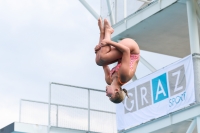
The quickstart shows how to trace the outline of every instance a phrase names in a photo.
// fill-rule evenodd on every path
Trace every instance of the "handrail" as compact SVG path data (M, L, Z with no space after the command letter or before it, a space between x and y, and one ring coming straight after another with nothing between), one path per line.
M51 103L51 105L60 106L73 108L80 109L88 110L88 108L73 106L65 105L61 104ZM38 103L44 104L48 104L48 102L44 102L31 100L25 99L21 99L21 101L33 102ZM89 109L92 111L96 111L105 113L116 114L115 112L107 111L100 110L94 109ZM20 107L21 107L21 106L20 105Z
M32 103L38 105L44 105L45 109L40 111L44 112L46 109L47 106L48 119L48 123L47 121L48 130L47 133L49 133L51 128L51 127L56 125L58 127L60 120L61 120L59 116L60 112L59 110L63 107L67 108L83 110L84 112L87 111L88 111L87 119L88 123L87 131L91 131L91 123L90 125L91 120L93 120L91 112L104 113L105 113L108 115L112 115L112 117L117 113L113 110L108 109L100 107L91 107L90 95L91 91L93 92L105 93L105 90L100 90L86 87L82 87L73 85L66 84L53 82L50 82L49 85L49 92L48 101L41 101L25 99L20 99L19 117L19 122L22 122L24 118L22 112L23 114L23 109L25 109L27 108L24 108L23 103L26 105L25 103L27 102L28 104ZM56 88L54 88L54 85L62 86L66 86L65 90L67 91L69 89L68 87L76 88L78 89L87 90L88 92L87 98L88 104L83 106L81 105L74 105L68 104L70 105L63 103L59 103L53 102L51 98L53 94L52 93L52 89L56 91ZM52 112L51 108L54 107L54 105L56 110L55 121L55 125L51 125L51 112ZM96 94L98 95L98 93L93 93ZM36 122L35 124L37 124Z
M52 82L49 84L52 84L64 86L73 87L83 89L89 90L103 92L107 92L104 90L100 90L86 87L83 87L72 85L60 83Z

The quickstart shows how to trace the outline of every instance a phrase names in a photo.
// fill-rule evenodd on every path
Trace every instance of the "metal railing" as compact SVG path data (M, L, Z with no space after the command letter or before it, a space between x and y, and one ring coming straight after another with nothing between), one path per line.
M116 126L115 105L108 100L105 95L105 91L101 90L98 90L90 88L83 87L64 84L51 82L49 85L49 103L33 101L29 100L20 100L23 101L36 102L42 104L48 104L48 122L49 132L52 126L70 128L84 130L88 131L103 132L113 132L113 133L117 132ZM66 87L68 88L57 88L54 86L59 86ZM80 94L73 94L71 93L74 92ZM99 123L101 126L96 127ZM74 120L74 124L70 121ZM21 103L20 105L20 111L21 109ZM20 116L21 118L21 114L20 112Z
M101 9L100 14L103 19L107 18L111 23L111 25L115 25L116 24L122 20L135 13L141 10L157 0L139 0L135 1L131 0L101 0Z
M20 100L19 117L19 122L29 123L33 124L48 125L48 102L35 101L33 100L22 99Z
M76 86L57 83L53 82L49 84L49 102L45 102L37 101L22 99L20 100L19 121L20 122L30 123L34 124L47 125L49 128L49 132L51 129L51 127L58 127L74 129L89 131L94 132L104 132L115 133L117 132L116 125L116 120L115 105L108 100L108 98L104 98L105 94L105 91L89 88ZM71 93L78 93L75 95ZM59 88L60 86L65 88Z
M78 129L90 131L101 132L116 132L115 107L115 105L109 101L106 97L104 99L105 93L105 91L101 90L95 90L97 89L83 87L64 84L51 82L49 85L49 92L48 117L48 121L49 131L51 127L55 121L52 117L52 109L51 109L53 104L57 105L56 110L57 110L56 114L58 114L59 106L60 108L61 114L66 114L67 112L69 116L61 117L59 117L64 122L58 124L58 116L56 118L56 126L60 127L64 127ZM70 116L74 116L73 119L74 123L70 120ZM107 126L105 121L109 121L110 127ZM97 128L97 124L101 124L102 128ZM69 123L72 125L70 126L65 123ZM94 122L98 122L97 121L99 122L95 125ZM110 120L107 118L111 116ZM87 115L87 119L86 121L86 117ZM98 116L101 115L100 117Z

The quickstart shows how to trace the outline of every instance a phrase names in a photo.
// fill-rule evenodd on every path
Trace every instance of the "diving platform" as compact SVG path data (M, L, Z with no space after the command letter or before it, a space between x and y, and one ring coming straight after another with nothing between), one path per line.
M176 0L156 0L147 6L128 16L122 20L113 25L115 31L113 34L112 39L116 41L120 40L124 38L131 38L135 40L139 45L140 49L142 50L168 55L177 57L182 58L190 54L190 46L188 24L186 4L180 1ZM200 31L200 28L197 29Z
M188 0L155 0L144 7L133 13L124 17L124 19L117 21L112 25L115 31L112 36L112 39L116 41L120 40L124 38L131 38L135 40L139 45L140 49L143 50L177 57L182 58L190 54L190 41L189 20L188 15L186 2ZM195 4L198 12L200 10L196 0L194 4ZM124 9L117 8L118 12L126 12L122 10ZM197 26L198 31L200 31L200 27ZM190 32L193 32L197 33L194 30ZM200 24L196 22L198 26ZM119 15L115 15L116 17ZM191 25L195 25L194 23ZM199 34L198 37L199 39Z
M112 40L116 41L116 42L124 38L131 38L135 40L138 44L141 50L143 50L166 55L182 58L190 54L191 50L195 50L196 48L191 47L191 43L198 43L199 34L198 33L200 30L198 21L199 21L200 15L199 0L120 0L101 0L101 14L97 15L91 7L89 9L89 5L84 4L85 7L94 15L96 19L100 16L109 20L115 30L112 36ZM134 4L140 5L136 11ZM80 0L83 4L85 0ZM198 53L198 51L195 51L191 53ZM139 2L144 3L144 4L137 3Z
M48 127L49 126L35 124L25 123L17 122L15 122L1 129L0 130L1 133L48 133ZM52 126L50 131L49 133L87 133L87 131L81 130L72 129L66 128L54 127ZM89 132L92 133L98 133L96 132Z

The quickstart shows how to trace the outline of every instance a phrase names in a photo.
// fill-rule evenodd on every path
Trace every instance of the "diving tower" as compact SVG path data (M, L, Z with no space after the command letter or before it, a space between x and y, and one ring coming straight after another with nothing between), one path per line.
M122 104L116 106L117 110L117 123L118 132L123 133L200 133L200 103L200 55L199 40L200 4L200 0L122 0L101 0L101 14L98 15L89 5L85 0L79 0L97 20L100 15L103 19L107 17L115 31L112 36L112 40L116 41L116 42L124 38L132 38L138 43L141 50L143 50L181 58L180 62L185 60L187 58L191 58L192 62L189 70L193 70L191 77L183 76L187 79L194 78L194 81L186 81L186 84L191 83L188 92L194 91L194 95L185 97L195 98L190 102L182 106L172 110L167 107L167 112L154 117L150 116L155 112L149 113L143 110L148 109L158 106L162 106L157 103L159 95L163 93L163 97L166 96L166 101L169 100L167 106L173 107L170 104L172 99L179 101L183 100L184 93L178 93L184 85L180 86L177 79L172 80L178 82L174 83L169 83L170 81L169 76L178 78L180 73L186 71L181 68L181 66L185 68L187 63L183 65L175 63L165 67L161 70L157 70L146 60L141 55L140 62L144 64L152 73L149 75L124 86L132 97L132 101L125 99ZM160 82L158 77L162 75L163 74L166 79L166 85L169 89L169 96L165 93L162 81ZM154 95L158 97L155 101L154 97L153 88L155 82L154 78L158 79L160 87L156 90L160 93ZM152 93L148 93L148 91L141 92L146 85ZM150 117L147 121L145 117L144 120L138 119L144 117L147 113ZM144 111L139 117L137 117L140 111ZM137 9L134 9L134 4L138 4ZM145 96L148 95L151 97L149 101ZM170 70L176 66L180 66L173 70ZM179 100L175 99L179 96ZM138 123L134 121L140 121ZM144 85L141 84L143 81ZM142 86L143 88L138 88ZM179 89L177 90L177 85ZM157 113L163 112L161 111Z

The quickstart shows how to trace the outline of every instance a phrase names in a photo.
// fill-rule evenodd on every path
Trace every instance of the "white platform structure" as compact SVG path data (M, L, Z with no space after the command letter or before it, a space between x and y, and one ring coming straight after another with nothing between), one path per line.
M19 121L11 124L1 129L0 128L0 133L98 133L102 132L111 133L117 133L116 126L116 119L115 106L107 99L105 94L105 90L99 90L91 88L77 86L51 82L49 85L49 102L36 101L24 99L21 99L19 103Z
M199 38L199 33L200 29L199 25L200 19L200 0L137 0L144 2L141 6L136 12L131 12L128 9L133 1L129 0L101 0L101 15L104 18L108 18L110 22L115 31L112 36L112 40L117 41L127 37L136 40L142 50L163 54L177 57L182 58L190 54L193 54L194 76L195 81L194 82L195 89L196 103L177 111L134 127L127 129L122 130L117 132L126 133L200 133L200 66L199 53L200 55ZM100 16L89 6L85 0L79 0L86 8L96 19ZM152 72L157 71L148 61L141 57L140 61ZM110 15L108 17L104 14Z
M52 82L49 85L49 102L36 101L24 99L20 99L19 110L19 121L11 124L1 129L0 130L1 133L97 133L102 132L115 133L117 132L116 127L116 119L115 106L109 101L107 99L105 95L105 91L96 89L83 87L64 84Z
M47 133L48 131L48 126L42 125L33 124L27 123L15 122L5 127L0 130L1 133ZM71 129L56 127L51 127L51 129L50 133L87 133L87 131L81 130ZM96 132L92 132L90 133L94 133Z

